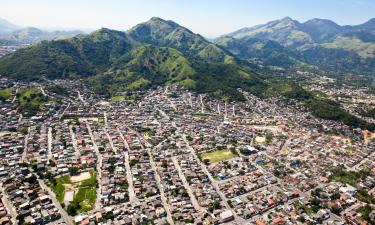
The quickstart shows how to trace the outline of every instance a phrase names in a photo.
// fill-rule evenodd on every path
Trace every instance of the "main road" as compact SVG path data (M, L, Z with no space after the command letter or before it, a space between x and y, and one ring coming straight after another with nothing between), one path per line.
M38 178L39 185L40 185L42 189L48 192L49 196L50 196L52 201L57 208L59 212L60 213L62 218L67 225L73 225L72 219L62 207L58 200L56 199L56 195L47 187L43 180L42 180Z

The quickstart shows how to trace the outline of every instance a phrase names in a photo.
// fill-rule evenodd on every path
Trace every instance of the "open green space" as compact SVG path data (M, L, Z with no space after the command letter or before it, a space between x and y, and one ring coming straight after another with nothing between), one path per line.
M4 89L0 89L0 100L5 100L10 98L12 93L11 89L10 88L6 88Z
M71 215L75 215L79 212L85 212L89 211L94 207L96 199L97 180L97 176L95 171L90 171L90 178L82 181L74 183L69 175L63 176L49 180L48 184L55 194L57 199L61 203L63 203L66 190L66 184L70 190L74 190L75 194L73 198L73 201L69 204L67 208L67 212Z
M200 156L201 159L204 160L206 159L209 160L209 163L214 163L227 160L233 158L237 157L237 155L235 153L228 149L221 149L223 150L218 150L207 152L201 153Z
M61 203L64 201L65 189L64 184L71 184L70 176L69 175L65 175L52 180L50 183L52 185L50 185L52 189L56 196L57 200Z
M113 101L121 101L125 100L125 97L123 96L112 96L111 99Z
M68 211L70 210L82 212L86 212L92 209L94 206L96 198L96 193L97 183L96 172L92 171L90 172L91 176L89 179L82 181L78 188L78 192L75 195L72 202L71 203L68 208Z
M22 110L31 114L35 114L38 110L42 109L43 105L47 100L45 96L44 97L40 90L35 87L30 87L32 88L28 88L20 90L18 95L17 96Z

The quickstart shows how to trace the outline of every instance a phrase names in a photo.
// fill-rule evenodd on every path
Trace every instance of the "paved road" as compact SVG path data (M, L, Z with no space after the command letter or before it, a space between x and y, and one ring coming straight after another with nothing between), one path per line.
M108 125L108 121L107 114L108 113L104 112L104 122L106 127Z
M47 95L45 92L45 91L41 85L40 87L39 87L41 91L44 96L48 96Z
M15 95L12 101L10 102L13 104L17 98L17 94L19 90L17 87Z
M52 127L49 127L48 130L48 152L47 156L50 161L52 158Z
M353 170L358 170L360 167L362 165L368 161L369 161L369 157L370 159L374 154L375 156L375 151L372 151L368 156L364 158L359 162L355 165L352 167L348 169Z
M157 168L152 156L151 149L147 149L148 155L149 153L150 162L151 166L154 171L155 180L156 180L158 188L159 188L160 192L161 199L163 203L163 205L166 211L167 215L167 219L169 223L170 224L174 225L174 221L173 221L169 206L165 195L163 186L161 183L161 179L157 171Z
M179 176L182 181L184 186L188 193L192 203L194 207L197 211L202 211L204 210L199 204L195 196L193 191L189 185L184 174L183 173L181 168L176 158L177 157L172 157L172 160L179 174Z
M28 141L30 133L31 128L29 127L28 126L28 131L26 135L25 134L24 146L24 150L22 154L21 161L22 162L27 162L27 155L28 149L27 144L28 146Z
M244 223L244 220L237 215L229 205L228 203L228 199L221 191L216 181L212 176L205 165L201 162L196 154L195 150L192 148L186 138L186 135L182 133L180 129L173 120L172 122L172 126L176 128L176 133L180 133L182 136L182 138L194 158L201 167L203 171L208 177L212 185L222 200L222 204L228 209L232 211L234 217L237 222ZM162 110L158 109L159 112L168 119L170 120L170 117Z
M186 138L186 135L184 134L183 133L182 137L186 145L190 150L190 151L194 158L201 167L203 171L208 177L212 185L216 191L219 195L222 200L222 203L226 208L231 210L233 214L236 221L240 223L244 223L244 220L237 215L229 205L228 202L229 199L226 197L220 189L218 185L218 182L213 178L211 174L208 170L206 166L200 161L195 151L190 145ZM175 124L173 121L172 124Z
M46 185L43 180L39 179L38 180L39 184L43 190L47 191L49 195L50 196L52 201L59 211L60 215L61 213L62 218L67 225L73 225L72 219L62 207L59 202L56 198L55 192L54 194Z
M59 117L59 120L61 120L65 113L68 108L69 108L71 103L69 101L68 105L63 111Z
M72 144L76 154L76 157L79 158L80 154L79 150L77 146L77 143L74 131L73 130L73 126L71 125L69 125L70 135L71 133Z
M80 95L80 91L77 91L78 95L78 99L83 103L85 103L85 102L81 94Z
M97 174L97 180L99 185L98 186L97 191L97 195L94 209L97 210L98 210L102 207L101 202L101 197L102 183L101 185L102 173L101 169L102 167L102 156L96 144L94 136L91 129L90 125L87 122L87 129L89 133L91 140L92 141L95 153L97 155L98 159L96 166Z
M0 185L0 189L3 196L1 199L4 205L11 217L12 224L17 224L17 218L16 220L17 214L17 213L15 209L11 203L10 204L9 197L5 191L2 185Z
M120 131L118 127L117 130L120 135L120 136L124 143L125 147L127 150L128 151L124 153L125 159L125 163L127 179L128 183L129 201L132 203L140 201L136 198L134 191L133 177L131 172L131 168L129 162L129 156L130 148L128 144L121 131Z
M107 137L110 144L111 148L115 154L116 152L117 154L117 150L113 143L112 139L108 132L106 128L104 128L104 131Z
M174 223L171 212L170 213L170 208L168 204L167 198L166 198L163 186L161 183L161 179L157 171L157 167L153 159L151 148L148 148L146 149L149 156L150 162L150 164L154 172L154 176L159 190L161 199L165 210L166 210L167 216L167 220L169 224L174 225ZM149 143L143 138L141 136L138 132L129 128L130 129L134 132L135 132L137 136L140 140L141 145L142 149L145 149L141 141L142 140L145 142L146 146L153 146Z

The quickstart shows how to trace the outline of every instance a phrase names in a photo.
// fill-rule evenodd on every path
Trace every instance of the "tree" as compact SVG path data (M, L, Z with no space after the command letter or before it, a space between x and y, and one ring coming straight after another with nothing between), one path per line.
M69 167L68 170L71 176L72 175L77 175L79 170L79 168L72 166L74 167Z
M76 203L73 202L68 206L67 211L69 215L74 216L77 214L77 208L78 208L76 204Z

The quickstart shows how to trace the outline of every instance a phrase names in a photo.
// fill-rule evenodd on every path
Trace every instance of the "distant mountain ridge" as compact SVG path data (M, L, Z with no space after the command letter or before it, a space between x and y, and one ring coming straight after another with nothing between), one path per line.
M0 45L20 45L31 44L39 42L45 40L52 40L62 38L67 38L72 37L79 34L84 34L85 32L78 30L62 30L48 31L42 30L38 28L32 27L21 27L10 22L6 20L0 18Z
M265 45L261 48L254 48L253 45L248 45L246 41L252 38L264 41L272 41L277 43L286 48L273 61L275 65L282 65L285 59L296 58L294 66L299 66L301 61L304 65L309 64L336 73L343 73L366 74L369 76L375 76L375 18L363 24L351 26L341 26L332 21L325 19L314 19L301 23L288 17L282 19L269 22L265 24L244 28L222 36L216 39L214 42L228 51L240 58L246 60L251 60L257 58L262 61L267 61L269 58L265 53L273 51L276 56L276 50L280 48L275 46ZM232 38L230 46L224 42L229 39L228 38ZM238 50L242 48L246 50L248 54L244 54L244 50ZM291 54L285 55L288 50ZM290 67L290 63L284 65Z
M0 18L0 33L8 33L16 30L20 27L4 19Z

